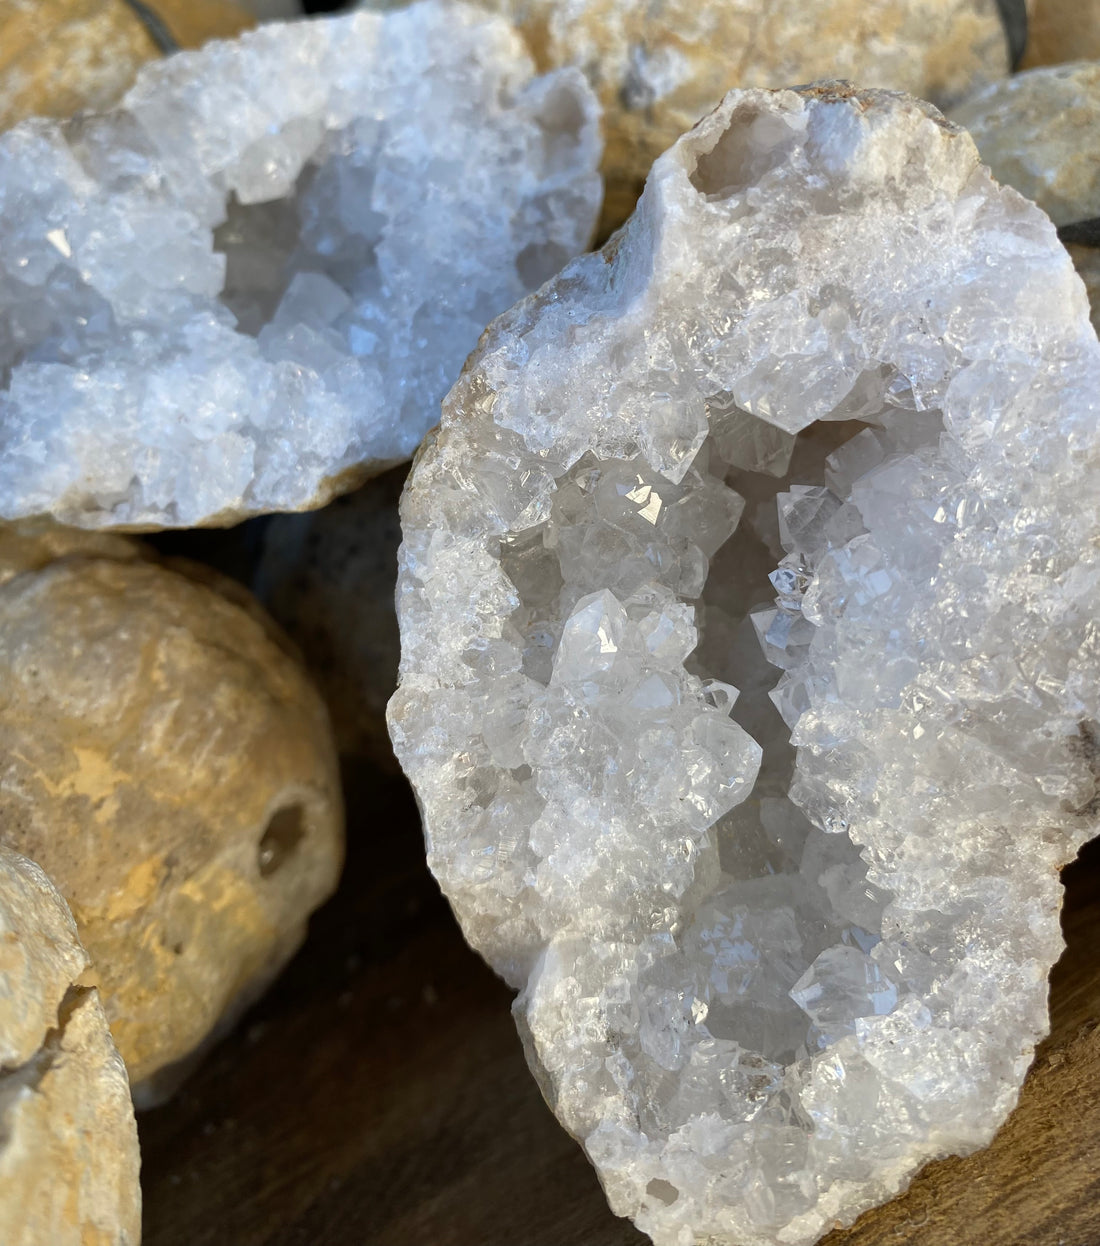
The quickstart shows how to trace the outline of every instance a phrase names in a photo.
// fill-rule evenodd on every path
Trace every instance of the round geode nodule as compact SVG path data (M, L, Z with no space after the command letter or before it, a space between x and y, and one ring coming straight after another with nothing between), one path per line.
M1100 733L1100 555L1090 537L1100 526L1099 349L1082 287L1047 218L983 170L970 137L912 98L830 84L796 91L737 91L656 163L636 216L601 253L583 258L492 326L445 404L441 432L422 450L404 498L399 602L403 679L389 711L395 748L423 803L430 862L473 944L523 992L516 1008L531 1062L562 1123L583 1142L613 1205L663 1245L808 1242L897 1191L927 1158L984 1145L1010 1109L1046 1021L1046 974L1060 952L1058 868L1093 831Z

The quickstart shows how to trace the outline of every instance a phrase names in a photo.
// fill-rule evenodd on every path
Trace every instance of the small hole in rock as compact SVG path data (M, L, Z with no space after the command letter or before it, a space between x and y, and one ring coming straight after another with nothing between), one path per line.
M261 876L266 878L274 874L295 851L305 835L304 812L301 806L296 804L280 809L273 814L260 841L258 849L258 865Z
M646 1188L646 1194L666 1205L672 1205L679 1198L679 1190L668 1181L658 1178L650 1180Z

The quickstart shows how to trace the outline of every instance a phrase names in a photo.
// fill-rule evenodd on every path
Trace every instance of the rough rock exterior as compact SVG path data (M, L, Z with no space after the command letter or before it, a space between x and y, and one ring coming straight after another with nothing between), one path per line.
M780 0L746 0L659 0L641 5L630 0L486 0L487 6L512 17L522 29L541 67L576 65L584 69L598 93L605 113L605 176L607 191L602 230L614 229L629 214L654 159L719 101L731 86L779 87L831 77L844 77L868 86L907 90L943 105L1009 72L1008 47L995 0Z
M1085 62L1026 72L986 88L950 111L951 120L968 129L994 176L1036 202L1060 226L1100 216L1100 63Z
M1058 869L1095 829L1100 710L1100 557L1090 536L1100 527L1100 352L1082 288L1048 218L981 167L971 138L915 99L839 86L736 93L656 163L638 210L623 233L493 324L445 404L441 431L422 448L403 500L399 599L403 682L389 709L394 746L422 801L430 862L473 944L522 991L516 1017L547 1098L597 1167L612 1206L665 1246L780 1243L802 1246L900 1189L927 1158L983 1146L1010 1110L1046 1020L1046 974L1060 952Z
M92 532L66 527L45 518L11 523L0 523L0 587L16 576L29 571L37 571L60 559L72 556L94 557L128 561L145 557L146 552L141 542L109 532Z
M1025 72L986 89L951 111L952 119L969 130L983 159L997 178L1035 201L1061 227L1090 222L1091 243L1074 242L1072 230L1067 236L1067 246L1090 295L1094 327L1100 327L1100 231L1095 224L1100 218L1100 62L1084 62Z
M309 914L334 888L342 860L343 824L335 752L324 707L279 632L254 604L248 607L183 574L140 559L72 555L41 566L40 542L27 542L29 569L0 585L0 840L41 863L66 898L95 963L112 1032L139 1092L151 1097L171 1082L169 1073L154 1084L148 1079L188 1055L259 993L300 944ZM87 534L86 542L129 544L103 534Z
M162 53L135 9L124 0L0 0L0 131L30 116L68 117L82 108L105 108L114 105L132 83L140 67ZM247 13L227 0L156 0L151 4L181 47L195 47L211 38L233 36L252 23Z
M86 955L66 905L39 866L0 846L0 1240L7 1246L139 1246L141 1210L138 1139L125 1068L111 1038Z
M64 124L29 121L0 136L0 311L9 327L0 340L0 516L48 514L75 526L149 528L228 523L250 513L316 507L362 478L410 456L486 322L586 246L599 207L599 143L596 100L575 69L537 78L520 39L503 20L462 5L426 0L403 11L270 26L147 66L117 111Z
M1100 59L1100 0L1028 0L1028 38L1023 64L1026 68L1057 64L1084 59Z
M397 685L399 638L394 608L400 526L397 504L407 471L401 467L374 479L322 509L305 514L274 516L266 526L254 586L257 596L295 642L329 709L340 754L396 768L385 722L386 705Z

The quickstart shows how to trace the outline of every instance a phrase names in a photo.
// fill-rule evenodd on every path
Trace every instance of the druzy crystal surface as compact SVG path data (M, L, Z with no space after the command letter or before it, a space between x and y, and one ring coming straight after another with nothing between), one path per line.
M928 1158L984 1145L1010 1109L1046 1021L1047 972L1060 952L1058 868L1094 830L1100 751L1100 554L1092 537L1100 524L1100 352L1082 287L1046 216L987 174L968 135L913 98L832 84L798 91L737 91L656 163L638 210L621 234L494 323L445 403L441 431L422 449L405 495L399 592L403 682L390 707L392 738L424 808L430 862L472 942L521 992L515 1010L531 1064L560 1120L585 1146L613 1206L665 1246L808 1242L897 1191Z
M0 136L0 517L46 513L79 526L163 527L228 522L254 512L305 509L413 452L487 321L538 285L587 244L600 201L598 106L578 72L562 71L538 78L519 38L505 22L463 5L427 0L406 10L268 27L148 66L117 110L60 124L33 119Z

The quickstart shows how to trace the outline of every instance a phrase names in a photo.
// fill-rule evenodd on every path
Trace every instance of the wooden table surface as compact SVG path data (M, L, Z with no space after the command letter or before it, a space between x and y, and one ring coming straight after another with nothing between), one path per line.
M141 1117L146 1246L636 1246L649 1240L609 1212L591 1167L545 1106L526 1068L510 1015L510 993L467 947L424 864L417 813L404 783L363 770L348 775L350 859L339 893L314 919L308 943L268 995L212 1054L171 1103ZM1100 842L1066 871L1068 948L1052 979L1053 1035L1043 1046L1019 1107L990 1149L968 1159L930 1164L905 1195L825 1240L837 1246L1100 1246Z

